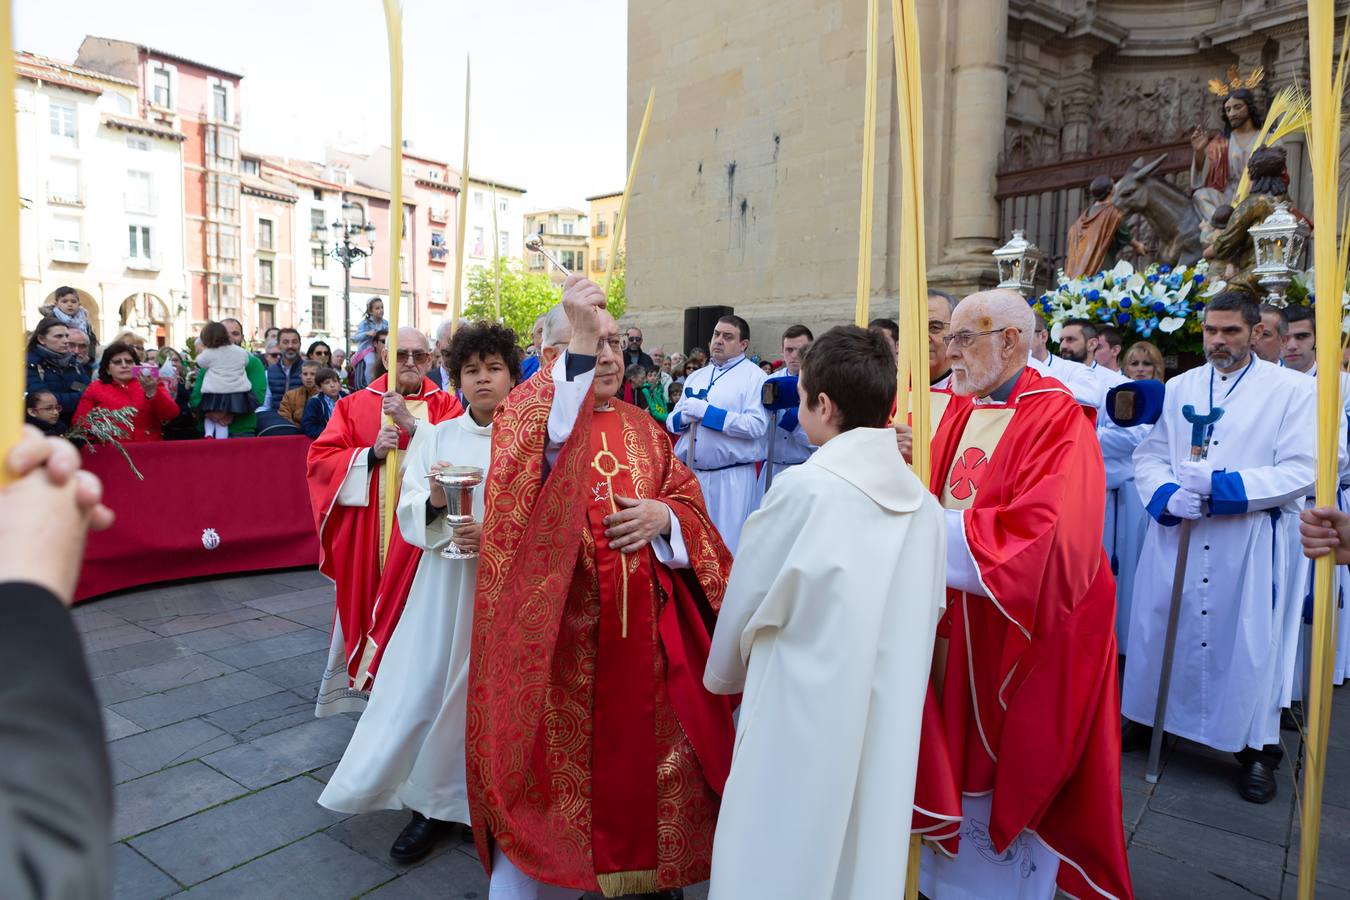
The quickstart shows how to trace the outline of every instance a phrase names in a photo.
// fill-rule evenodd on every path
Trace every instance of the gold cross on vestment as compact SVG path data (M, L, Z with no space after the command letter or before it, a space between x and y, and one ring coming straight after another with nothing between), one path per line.
M617 456L608 448L607 435L601 432L602 449L595 454L591 465L605 481L612 512L617 514L618 510L614 497L612 480L619 472L631 468L620 463ZM621 629L621 637L626 638L627 631L628 583L627 554L620 552L623 579L622 584L622 597L620 609Z

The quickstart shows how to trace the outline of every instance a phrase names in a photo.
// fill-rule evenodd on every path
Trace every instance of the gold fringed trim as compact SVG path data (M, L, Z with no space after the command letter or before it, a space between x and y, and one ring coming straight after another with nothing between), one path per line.
M658 890L656 869L597 874L597 881L601 891L605 897L621 897L625 895L650 893Z

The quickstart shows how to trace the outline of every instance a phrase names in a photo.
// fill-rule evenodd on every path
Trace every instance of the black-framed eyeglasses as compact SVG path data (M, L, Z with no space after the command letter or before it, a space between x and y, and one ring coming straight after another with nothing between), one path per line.
M942 338L944 345L949 346L954 345L959 348L965 348L970 346L976 337L1000 333L1012 326L1007 327L975 332L961 331L947 335ZM1014 329L1020 334L1022 329Z

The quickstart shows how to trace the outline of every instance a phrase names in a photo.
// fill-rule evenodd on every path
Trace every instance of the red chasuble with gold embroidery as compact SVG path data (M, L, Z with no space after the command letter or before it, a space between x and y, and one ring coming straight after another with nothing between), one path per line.
M383 573L385 584L395 587L382 593L396 599L395 620L405 601L421 552L404 542L395 526L387 549L383 545L383 510L388 478L383 464L370 474L365 506L338 505L338 496L352 468L372 447L382 422L382 395L387 389L387 374L360 391L339 400L323 433L311 445L307 459L307 475L312 506L320 541L320 571L335 582L337 619L343 631L351 689L368 692L377 647L371 636L377 630L376 611ZM458 399L425 378L419 393L404 397L411 415L433 425L463 413ZM392 633L392 623L386 622L378 630L385 634ZM399 449L406 449L408 437L402 435Z
M545 480L547 423L555 385L544 369L516 389L496 412L475 607L467 725L470 807L480 859L489 867L493 840L520 870L541 882L616 896L688 885L708 878L719 796L729 770L734 730L729 699L709 694L701 685L712 629L732 560L709 520L696 479L673 455L670 444L648 414L616 399L610 411L595 412L589 397L583 402L574 429ZM692 568L674 571L658 563L650 546L628 556L609 550L601 520L613 511L613 496L659 499L675 511Z
M1132 897L1124 840L1119 782L1120 756L1114 581L1100 541L1105 492L1103 463L1095 432L1066 387L1026 368L1006 403L974 403L969 397L953 397L934 436L932 489L947 509L962 509L966 542L988 597L952 592L942 633L951 638L940 702L946 742L964 794L992 793L990 838L1000 852L1022 831L1031 830L1061 858L1058 885L1072 896ZM955 839L940 842L948 852L956 852Z

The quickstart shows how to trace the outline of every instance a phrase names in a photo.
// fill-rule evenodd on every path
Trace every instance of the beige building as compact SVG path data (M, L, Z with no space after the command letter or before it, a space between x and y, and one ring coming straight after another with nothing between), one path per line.
M726 303L750 321L756 350L773 350L782 327L796 320L823 327L851 319L857 263L866 4L831 0L798 0L734 6L703 0L682 4L629 0L628 138L630 155L650 87L657 86L657 101L629 211L628 313L668 346L681 335L684 307ZM1120 175L1135 158L1168 154L1162 170L1184 180L1191 156L1187 135L1197 123L1217 129L1222 105L1205 86L1234 64L1245 74L1262 65L1268 74L1256 93L1261 107L1283 86L1308 77L1307 8L1294 0L1048 0L918 0L923 80L925 242L931 284L962 292L993 281L992 251L1020 226L1058 262L1066 230L1083 206L1083 188L1095 174ZM889 4L882 4L873 242L873 315L896 315L899 171L895 148L896 107ZM1302 141L1287 141L1295 202L1306 212L1312 205Z
M588 244L590 258L588 274L592 279L602 279L613 263L611 256L611 248L612 238L616 227L623 195L620 191L586 198L589 205L589 222L590 226ZM620 255L623 251L622 235L617 251Z
M571 272L580 274L587 273L588 241L587 214L581 210L566 207L527 213L524 218L524 240L536 234L542 239L543 247ZM542 253L525 250L526 269L532 273L548 273L554 282L561 283L564 277L547 261Z

